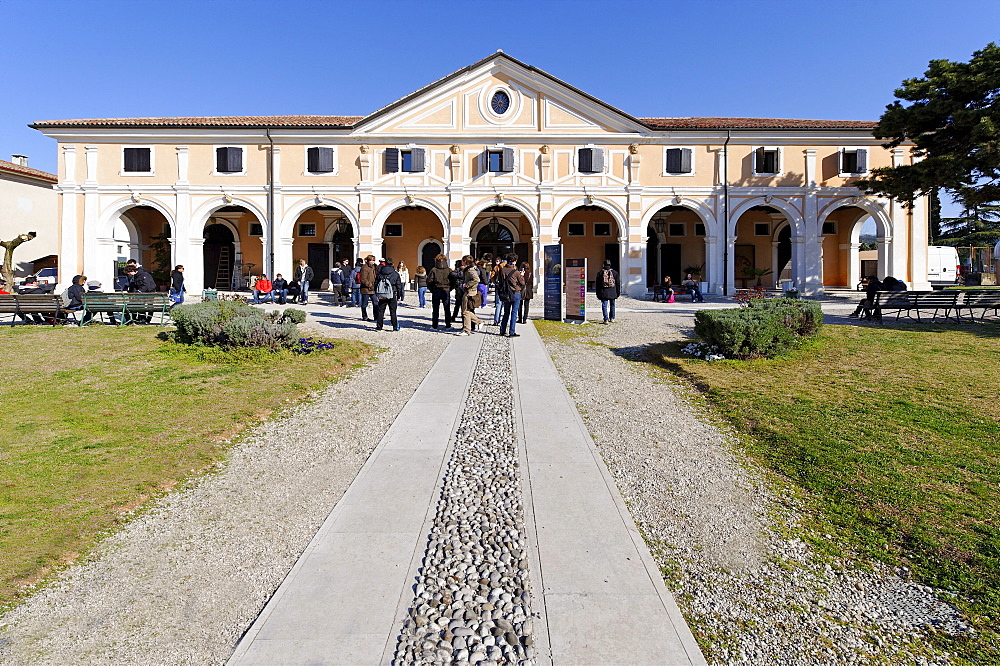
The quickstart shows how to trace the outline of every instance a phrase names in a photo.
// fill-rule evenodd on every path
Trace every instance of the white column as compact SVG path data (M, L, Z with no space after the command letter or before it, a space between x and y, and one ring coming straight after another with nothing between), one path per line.
M838 247L842 250L848 250L848 256L849 260L848 269L848 287L853 288L859 283L862 277L859 254L860 248L860 243L850 243L848 244L842 244Z
M86 179L82 187L84 194L83 256L82 272L86 273L101 274L100 260L101 256L97 240L100 234L98 227L99 203L97 172L98 146L85 146L86 174Z
M68 287L73 276L79 271L82 261L78 248L77 198L75 177L76 165L76 150L74 145L63 146L63 159L64 181L59 184L61 211L60 234L59 287Z
M718 294L722 293L723 278L722 273L723 260L721 250L722 244L717 236L712 236L706 235L704 240L705 244L705 270L703 276L702 289L707 293Z
M928 197L924 196L916 199L910 212L910 278L907 282L910 289L917 290L930 290L931 286L928 279L927 262L927 252L929 233L929 214ZM913 157L914 163L924 158Z
M287 281L292 281L291 273L294 269L293 262L293 238L276 238L274 243L275 255L275 265L272 270L273 274L282 273Z
M803 199L803 219L804 235L797 246L793 245L793 257L796 251L801 255L799 263L800 269L798 276L793 275L796 287L805 295L823 294L822 235L818 219L818 199L816 190L810 190L805 193Z
M901 202L893 200L890 205L890 214L893 226L891 240L887 240L888 260L886 264L886 274L899 278L906 275L908 271L909 237L909 213ZM904 166L907 150L903 148L894 148L891 150L892 156L893 167Z
M197 295L203 293L205 278L204 255L204 237L188 236L179 242L178 249L181 259L177 262L185 266L185 288L190 295ZM186 254L187 259L183 258Z

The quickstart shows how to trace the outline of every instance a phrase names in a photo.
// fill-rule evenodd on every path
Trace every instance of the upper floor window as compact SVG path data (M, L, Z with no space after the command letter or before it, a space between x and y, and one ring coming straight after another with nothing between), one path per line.
M220 147L216 148L216 169L217 173L241 173L244 171L243 164L243 147Z
M667 148L665 151L665 166L664 171L669 174L693 174L692 149L688 148Z
M774 147L758 147L754 152L753 165L754 175L778 175L781 171L781 152L780 148Z
M311 147L306 150L307 156L307 171L310 173L331 173L335 171L334 162L334 149L330 147Z
M867 164L867 149L863 148L842 148L840 152L840 171L841 175L860 174L866 173L868 169Z
M421 148L387 148L385 152L385 168L387 173L404 172L423 172L425 169L425 149Z
M124 147L123 152L122 172L127 173L135 174L138 173L152 173L152 149L148 147Z
M597 147L585 147L578 150L578 170L583 173L600 173L604 171L604 149Z
M513 148L505 147L500 148L490 149L486 152L487 170L491 172L505 173L514 171L514 152Z

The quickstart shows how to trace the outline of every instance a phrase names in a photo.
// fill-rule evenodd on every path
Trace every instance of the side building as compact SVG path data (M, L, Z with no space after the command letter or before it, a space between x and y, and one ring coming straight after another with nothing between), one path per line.
M317 288L334 261L372 254L429 266L439 252L451 257L514 251L538 270L543 245L563 243L567 257L585 257L594 269L607 258L623 273L629 294L641 295L669 274L676 282L687 272L699 273L706 293L720 294L757 283L759 272L766 287L788 282L807 295L860 281L859 235L865 220L874 219L878 242L877 263L879 276L894 275L915 288L927 288L927 204L921 199L910 209L893 200L863 195L852 183L876 167L912 163L910 147L886 149L870 134L875 122L736 118L635 118L538 69L498 52L366 116L307 116L86 119L36 122L32 126L58 141L62 280L80 271L108 283L124 251L150 266L157 237L168 239L172 264L184 264L190 288L238 286L248 273L289 274L300 257L316 268Z
M0 240L10 240L21 234L33 231L38 235L34 239L19 246L14 255L15 276L23 276L50 267L56 267L59 253L59 216L60 194L56 189L58 176L28 166L28 158L23 155L13 155L11 161L0 160Z

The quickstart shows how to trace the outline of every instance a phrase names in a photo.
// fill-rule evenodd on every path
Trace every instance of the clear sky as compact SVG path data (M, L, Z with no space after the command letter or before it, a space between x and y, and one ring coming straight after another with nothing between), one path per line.
M742 116L876 120L903 78L922 75L930 59L968 60L973 51L1000 37L1000 0L792 0L599 2L587 0L421 1L213 0L0 0L0 80L5 99L0 114L0 159L15 153L30 155L30 166L52 172L56 167L56 143L26 126L36 120L136 116L319 114L364 115L500 49L636 116Z

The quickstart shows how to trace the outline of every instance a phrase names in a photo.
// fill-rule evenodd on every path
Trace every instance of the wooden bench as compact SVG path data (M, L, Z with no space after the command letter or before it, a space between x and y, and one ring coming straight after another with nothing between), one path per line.
M113 321L117 316L119 326L135 321L136 317L151 316L160 313L160 326L165 325L169 309L172 303L167 293L156 292L152 293L100 292L88 292L83 295L83 312L93 315L110 314ZM81 323L89 317L83 317L79 319Z
M875 319L882 322L882 315L895 313L897 322L904 313L907 317L914 318L919 322L923 321L922 314L929 315L932 321L936 321L941 312L945 319L954 319L960 322L960 311L959 300L962 295L960 291L907 291L895 292L876 292L871 310Z
M59 295L49 294L0 294L0 314L10 315L12 327L18 319L24 319L23 315L39 315L50 320L53 326L58 322L64 320L69 313L63 304L62 299Z
M962 301L958 304L958 309L965 309L969 311L969 316L975 321L975 310L982 310L979 318L981 322L986 316L987 311L992 310L992 316L996 317L1000 316L1000 289L992 290L974 290L955 292L963 295Z
M671 285L675 296L688 295L691 297L691 301L694 302L694 293L690 288L680 285ZM665 293L663 286L656 286L653 291L653 302L666 302L668 297Z

